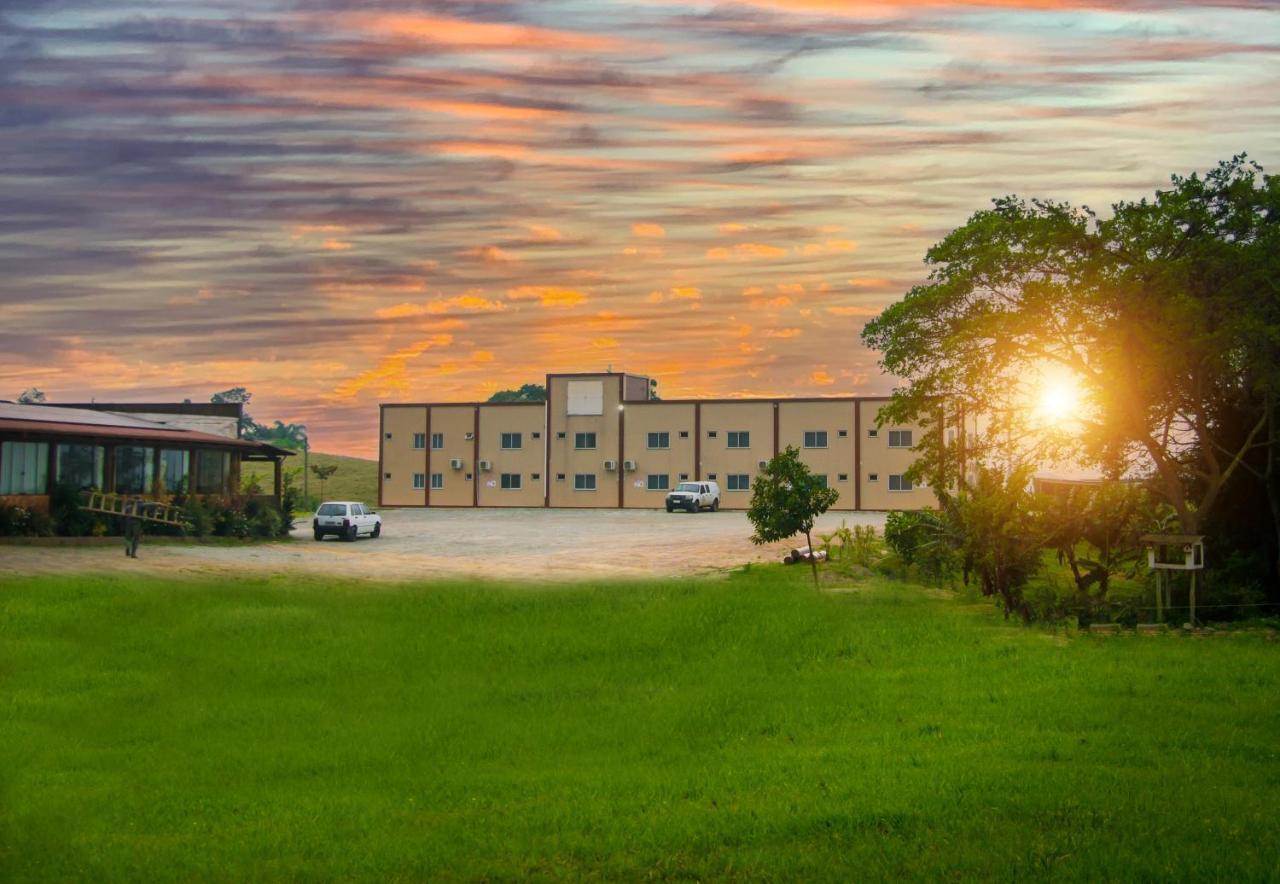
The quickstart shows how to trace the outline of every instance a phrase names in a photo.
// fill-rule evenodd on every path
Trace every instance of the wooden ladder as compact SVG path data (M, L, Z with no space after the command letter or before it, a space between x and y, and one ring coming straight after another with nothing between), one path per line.
M152 501L142 500L127 496L96 491L85 491L81 510L120 517L133 517L144 521L182 528L189 525L183 518L181 507Z

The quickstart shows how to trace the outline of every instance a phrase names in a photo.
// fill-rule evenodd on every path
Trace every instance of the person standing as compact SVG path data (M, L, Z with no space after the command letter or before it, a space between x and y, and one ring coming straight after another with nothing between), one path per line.
M126 503L125 510L124 528L125 550L127 556L137 559L137 552L142 532L140 513L142 502L141 498L135 498Z

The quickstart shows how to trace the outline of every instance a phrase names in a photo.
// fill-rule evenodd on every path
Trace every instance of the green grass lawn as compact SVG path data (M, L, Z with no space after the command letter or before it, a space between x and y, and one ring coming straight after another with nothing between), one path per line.
M361 501L376 508L378 500L378 461L359 458L320 453L312 451L309 456L309 465L337 465L338 471L325 482L323 499ZM257 477L263 489L269 493L273 482L273 464L249 461L242 464L242 482L252 476ZM303 453L299 452L294 456L285 460L285 470L298 470L296 484L302 488ZM321 500L320 482L311 474L309 481L309 492L317 501Z
M903 585L871 582L862 592L818 594L799 571L772 567L736 573L730 580L544 588L433 584L414 587L329 584L282 578L138 580L100 576L0 580L0 878L23 880L320 880L709 878L848 881L881 879L1276 880L1280 868L1280 644L1255 633L1213 638L1091 638L1005 625L991 608Z

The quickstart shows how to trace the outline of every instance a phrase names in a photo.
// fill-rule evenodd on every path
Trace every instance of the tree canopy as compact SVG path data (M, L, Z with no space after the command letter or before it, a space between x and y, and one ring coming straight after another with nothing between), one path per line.
M754 544L760 544L781 541L803 533L811 552L813 548L811 534L816 518L830 508L838 498L838 493L812 474L800 458L799 452L794 446L787 446L782 452L772 458L755 478L752 488L753 492L747 515L755 531L751 539ZM816 582L817 575L815 563L814 577Z
M507 402L518 401L541 402L546 400L546 390L543 385L530 383L513 390L504 390L496 392L489 398L489 402Z
M974 216L927 252L930 278L865 326L862 339L880 352L884 369L906 379L881 419L960 427L957 415L969 417L959 432L926 432L918 444L917 471L939 487L962 486L977 465L1050 457L1102 468L1107 475L1139 474L1151 477L1154 490L1176 510L1183 529L1194 533L1248 453L1276 440L1274 415L1280 383L1280 183L1241 154L1203 175L1173 176L1171 187L1147 199L1115 203L1108 218L1067 203L1006 197ZM1081 405L1059 423L1047 426L1032 406L1037 385L1060 374L1081 391ZM1225 407L1245 417L1232 426L1221 418Z

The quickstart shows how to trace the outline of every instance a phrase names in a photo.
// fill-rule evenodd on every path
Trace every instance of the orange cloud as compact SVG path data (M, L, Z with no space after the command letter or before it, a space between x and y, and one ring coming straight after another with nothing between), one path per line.
M468 249L464 252L465 256L480 260L486 263L495 264L508 263L516 259L511 254L496 246L485 246Z
M879 315L881 311L875 307L852 306L830 306L825 309L829 314L840 316L862 316L871 317Z
M666 233L665 229L662 225L655 223L634 223L631 228L633 235L640 237L659 238L665 237Z
M626 43L614 37L547 28L402 13L370 13L358 12L339 16L339 27L357 30L386 39L416 42L472 50L488 50L507 51L520 48L559 51L602 51L619 49Z
M529 225L528 228L533 239L538 242L549 242L558 241L562 239L561 231L553 227L544 225Z
M773 258L785 256L787 253L785 249L762 243L745 242L736 244L730 249L722 247L717 247L710 249L706 252L706 257L715 260L727 260L734 258L749 260L760 258Z
M618 342L615 338L607 337L600 337L592 340L592 347L599 349L606 349L618 347Z
M766 338L788 339L797 337L801 335L801 331L799 328L789 327L791 328L771 329L767 330L763 333Z
M810 383L822 386L826 386L834 384L835 380L830 374L823 370L816 370L810 375L809 379Z
M494 157L506 159L517 159L529 154L529 148L525 145L505 143L470 141L438 141L431 144L432 149L438 153L466 156Z
M847 253L856 250L858 244L852 240L834 239L821 243L815 243L807 244L801 249L801 253L807 256L838 253Z
M526 285L512 288L508 290L507 297L513 300L538 300L545 307L571 307L587 301L587 295L580 290L550 286Z
M672 288L671 295L672 299L699 300L701 297L701 290L693 286L681 286Z
M333 396L339 399L351 399L365 389L372 389L379 396L407 392L409 385L407 374L407 363L433 348L448 346L454 340L451 334L436 334L420 340L382 359L372 368L361 373L356 377L340 384L334 389Z
M447 299L418 304L407 302L376 310L374 315L380 319L401 318L451 312L488 312L505 310L506 306L503 302L474 295L462 295Z

